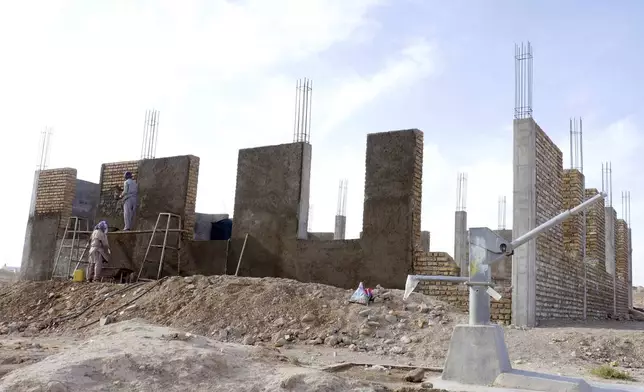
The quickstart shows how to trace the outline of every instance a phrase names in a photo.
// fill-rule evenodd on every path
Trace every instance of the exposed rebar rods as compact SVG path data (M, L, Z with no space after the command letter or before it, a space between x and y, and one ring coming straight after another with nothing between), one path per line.
M160 115L158 111L153 109L154 110L146 110L143 133L143 136L141 152L141 159L154 159L156 155L156 150L158 134L158 127Z
M498 229L501 230L505 230L506 228L506 215L507 207L506 196L499 196L498 205Z
M529 41L526 46L522 43L519 45L515 44L515 102L514 119L532 118L533 111L532 104L533 70L533 56L531 43Z
M583 175L583 124L581 118L570 118L570 169L578 169Z
M467 189L467 173L458 173L457 178L457 194L456 211L466 211Z
M631 198L630 191L622 191L621 193L622 205L622 210L621 219L623 219L627 224L630 228L631 222Z
M41 171L47 169L49 162L49 155L51 147L51 138L53 131L51 127L46 127L42 132L41 130L38 148L38 155L37 170Z
M348 179L342 179L339 183L337 206L336 215L339 216L346 216L347 193L348 193Z
M305 78L297 81L296 86L295 118L293 136L293 142L303 142L310 143L311 118L312 96L312 80Z
M606 162L602 164L602 192L606 193L608 197L605 197L605 207L613 207L612 182L612 162Z

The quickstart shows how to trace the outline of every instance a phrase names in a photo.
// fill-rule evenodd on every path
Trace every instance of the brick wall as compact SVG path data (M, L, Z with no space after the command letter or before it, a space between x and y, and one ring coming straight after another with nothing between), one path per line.
M199 169L200 159L195 156L189 156L188 183L186 198L184 228L188 229L188 233L185 233L185 238L190 240L194 238L194 231L189 229L194 227L196 219L196 210L195 212L197 194Z
M629 281L628 272L629 244L628 231L628 227L626 223L623 219L616 220L615 237L615 253L616 271L618 279L628 282Z
M128 171L132 172L134 179L138 181L138 167L139 161L121 161L123 162L106 163L101 166L100 187L100 195L96 221L107 219L110 226L122 228L124 223L123 220L123 212L122 208L117 208L118 197L120 194L125 181L124 174Z
M583 283L580 278L582 271L580 260L567 256L562 225L557 225L536 238L536 319L563 318L583 318ZM541 225L564 210L564 202L569 205L579 200L583 187L583 181L578 173L570 172L567 175L566 189L564 183L562 153L547 135L537 125L536 130L536 183L535 187L536 217L536 226ZM579 226L577 220L567 226L570 237L567 239L570 250L577 246L577 256L579 256Z
M71 216L73 202L75 194L76 180L77 170L72 168L55 169L40 171L36 195L35 215L52 214L60 214L60 222L59 226L63 231L67 223L67 219Z
M568 259L573 260L577 263L581 263L583 255L583 241L584 219L583 215L576 215L564 221L562 225L563 230L564 250ZM585 193L585 180L583 175L579 170L573 169L563 170L563 183L562 194L563 208L567 210L576 207L584 201Z
M469 290L467 286L462 284L452 282L428 281L419 282L418 291L437 298L447 303L464 312L468 312L469 308ZM441 276L460 276L460 269L456 264L452 257L446 252L432 252L426 253L417 251L415 256L414 265L414 274ZM494 289L502 295L501 301L491 300L491 311L490 320L505 324L511 324L511 297L512 291L510 286L498 286Z
M586 256L588 261L601 265L605 270L605 222L604 201L600 200L586 210ZM594 188L585 189L585 195L586 199L590 199L600 192Z
M422 249L421 232L422 182L423 157L424 143L424 134L421 132L417 132L417 137L415 138L414 159L414 164L411 175L413 180L412 184L411 199L411 207L412 233L413 248L414 252L419 249Z

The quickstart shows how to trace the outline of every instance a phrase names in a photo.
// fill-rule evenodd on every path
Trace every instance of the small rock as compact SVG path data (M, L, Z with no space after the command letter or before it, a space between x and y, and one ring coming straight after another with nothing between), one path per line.
M287 323L285 322L284 318L280 317L279 318L275 320L273 324L277 327L280 327Z
M54 313L54 308L50 308L50 309L46 312L50 315Z
M380 293L380 298L384 299L382 300L387 300L391 299L391 292L387 291Z
M401 342L405 344L407 344L411 343L412 339L407 336L402 336L400 339Z
M364 309L359 312L359 315L363 317L367 317L371 314L371 310L369 309Z
M367 325L371 326L372 327L376 327L380 326L380 323L376 321L367 321Z
M387 314L384 318L387 322L392 323L392 324L397 322L398 321L396 316L392 314Z
M350 346L349 344L349 350L352 351L357 351L357 346L355 344L351 344Z
M187 290L193 290L197 287L193 284L188 284L186 287Z
M524 362L523 360L519 359L520 360L516 360L514 363L517 365L523 364Z
M359 331L359 334L363 336L368 336L372 334L372 330L370 328L366 327L361 327Z
M427 305L424 304L420 304L418 308L418 311L422 313L427 313L431 310L430 309Z
M100 318L99 322L100 326L104 326L113 323L114 319L114 317L110 315L108 315Z
M338 340L337 336L333 335L326 337L323 344L330 346L334 346L338 344Z
M192 277L185 277L184 279L184 283L188 284L192 284L194 282L194 278Z
M311 344L316 345L320 345L324 343L322 339L318 337L318 338L312 340L311 343Z
M51 292L48 294L48 298L51 299L55 297L55 293Z
M275 347L281 347L285 345L286 344L286 340L284 338L281 338L277 339L275 343L274 342Z
M243 340L243 344L246 345L254 345L255 342L255 338L252 336L246 336Z
M433 384L430 382L426 381L421 383L421 388L432 389L434 388Z
M377 330L375 333L376 337L379 338L385 338L386 336L386 331L382 330Z
M405 351L404 350L402 347L398 346L394 346L388 351L393 354L401 354Z
M394 340L392 339L388 339L383 342L388 345L395 343L394 342Z
M407 373L403 378L403 380L409 382L418 383L422 382L423 378L424 378L425 370L423 369L414 369Z
M313 314L309 313L307 313L302 317L301 321L305 323L310 323L316 320L316 318Z

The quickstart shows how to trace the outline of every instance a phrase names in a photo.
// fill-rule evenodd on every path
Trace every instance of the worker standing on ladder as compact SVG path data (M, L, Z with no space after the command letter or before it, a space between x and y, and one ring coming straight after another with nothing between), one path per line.
M95 227L90 239L89 263L88 267L87 276L88 281L97 281L101 278L102 264L107 262L111 253L107 236L108 226L106 221L101 221Z
M125 181L123 191L120 196L123 201L124 216L124 220L125 224L124 231L132 230L137 205L138 187L137 183L132 177L132 173L128 171L125 174Z

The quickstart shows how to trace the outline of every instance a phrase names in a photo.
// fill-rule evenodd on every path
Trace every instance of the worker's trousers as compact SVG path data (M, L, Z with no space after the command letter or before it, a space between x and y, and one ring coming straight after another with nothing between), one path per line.
M124 201L123 205L124 211L124 223L125 225L124 230L132 230L135 216L136 210L137 201L135 197L130 197Z
M96 252L89 255L89 264L87 270L87 274L86 278L89 280L93 280L96 281L100 280L101 276L102 269L102 265L104 261L103 257L100 252Z

